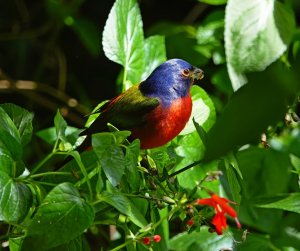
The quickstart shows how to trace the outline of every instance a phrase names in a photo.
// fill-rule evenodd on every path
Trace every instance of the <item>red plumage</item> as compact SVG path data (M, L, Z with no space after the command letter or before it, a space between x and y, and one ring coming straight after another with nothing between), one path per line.
M83 132L88 135L107 129L106 128L108 122L122 130L128 130L132 132L129 140L140 139L142 149L146 149L158 147L164 145L178 135L185 126L190 117L192 109L192 102L190 93L190 89L195 80L203 79L203 71L180 59L171 59L162 64L153 71L147 79L138 84L133 86L101 107L95 112L100 112L99 116L88 129Z
M174 100L168 108L164 108L160 105L147 115L146 119L147 123L140 127L132 129L132 139L139 138L141 142L141 148L143 149L154 148L165 144L171 140L180 133L185 126L189 119L191 114L192 108L192 102L190 94L188 96Z

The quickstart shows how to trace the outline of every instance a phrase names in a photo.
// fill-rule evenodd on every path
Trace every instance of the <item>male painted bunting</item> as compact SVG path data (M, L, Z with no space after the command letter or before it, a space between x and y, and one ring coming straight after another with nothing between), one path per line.
M146 149L158 147L164 145L178 135L185 126L190 117L192 108L192 102L190 92L191 86L195 80L204 78L203 71L180 59L171 59L162 64L155 69L147 79L138 84L133 86L121 94L111 100L99 109L100 114L90 127L85 130L83 134L91 134L105 130L108 122L122 130L131 130L131 134L130 139L140 139L142 149Z

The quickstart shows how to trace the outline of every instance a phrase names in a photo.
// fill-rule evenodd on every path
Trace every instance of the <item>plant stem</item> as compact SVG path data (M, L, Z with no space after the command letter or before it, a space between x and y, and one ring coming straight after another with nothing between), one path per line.
M35 181L33 182L37 183L48 186L54 186L52 187L59 185L57 184L46 182L39 181Z
M144 232L143 232L138 235L133 239L131 239L127 240L127 241L111 250L111 251L115 251L119 250L128 245L132 242L136 240L138 240L148 234L148 232L150 232L154 230L166 219L173 215L175 212L179 210L179 207L174 207L166 216L161 218L161 219L151 226L151 227L148 231Z
M57 175L62 175L69 176L72 174L69 172L44 172L46 173L41 173L32 175L29 177L34 178L46 176Z
M124 92L126 87L125 86L127 75L127 68L125 65L124 69L123 78L122 88L122 92L123 90Z
M30 176L37 172L45 163L55 155L55 152L52 152L48 154L41 162L37 164L37 166L33 168L34 169L30 172L29 176Z
M169 175L169 178L177 175L197 165L201 163L203 161L199 160L197 161L196 161L193 163L173 173Z

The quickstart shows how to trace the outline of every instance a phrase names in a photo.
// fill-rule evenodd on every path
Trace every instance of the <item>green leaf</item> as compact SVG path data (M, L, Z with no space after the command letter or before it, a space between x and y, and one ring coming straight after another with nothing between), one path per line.
M212 5L222 5L227 3L227 0L198 0L201 2L206 3Z
M140 148L140 144L139 140L135 140L127 147L126 148L125 160L126 166L126 174L127 172L126 179L127 179L132 192L137 191L139 190L140 184L140 177L137 166L138 166L138 160Z
M274 209L266 209L255 207L257 205L275 201L266 200L267 198L275 196L279 194L285 194L289 191L291 183L290 162L288 154L276 151L272 149L266 149L255 147L250 147L238 152L236 157L241 171L244 178L240 184L242 188L242 193L243 197L239 206L239 217L244 224L250 227L254 227L266 233L276 233L282 224L283 211ZM258 184L255 186L252 184Z
M115 193L113 194L106 192L105 192L100 195L100 199L114 207L120 212L125 215L126 215L130 218L133 223L142 228L146 226L147 222L143 215L141 213L129 199L125 196L124 195Z
M190 119L185 127L180 133L180 135L185 135L194 132L196 129L193 122L193 119L207 131L211 128L215 121L216 117L216 115L214 105L212 101L205 91L200 87L198 86L193 86L191 89L192 100L193 102L192 113Z
M75 148L84 138L84 136L79 136L82 131L83 130L74 127L68 126L67 125L65 132L65 140L71 144ZM55 126L50 128L48 128L41 130L36 133L37 136L49 144L53 146L57 139L57 134Z
M10 154L11 153L9 153L3 149L0 148L0 171L2 171L9 175L9 176L13 176L13 175L12 171L14 167L13 165L15 164Z
M81 234L87 228L92 224L94 217L94 209L82 199L78 191L69 183L62 183L51 190L39 207L33 219L29 224L26 237L22 246L23 250L45 250L69 242Z
M121 147L116 144L116 137L114 137L113 133L97 133L92 136L92 145L95 152L97 156L103 170L108 179L113 186L117 186L120 182L125 170L125 157Z
M197 132L205 148L206 143L206 139L207 135L206 137L207 134L203 128L203 127L198 124L194 119L193 117L193 122Z
M185 232L177 235L172 238L169 243L169 248L174 251L180 251L201 250L209 251L224 250L232 250L234 245L233 240L230 234L218 235L214 235L209 232L207 227L202 227L200 232L196 232L189 233Z
M144 72L142 76L142 79L146 79L152 72L153 70L166 60L166 55L165 40L163 36L155 35L145 39L144 49L145 49L145 66Z
M249 84L244 86L234 93L214 125L207 134L207 142L205 155L207 160L216 159L229 152L243 145L259 141L261 135L270 125L274 125L283 118L286 111L286 101L290 96L293 97L297 92L298 84L295 80L286 78L293 77L292 73L277 64L274 64L265 71L249 75Z
M57 138L65 142L66 141L65 136L65 132L67 128L67 124L66 122L59 111L60 110L58 110L54 118L54 123L56 131Z
M7 114L11 119L17 129L18 130L22 145L25 146L31 139L33 129L32 124L33 117L33 113L29 112L25 109L13 104L2 104L1 107Z
M280 209L293 212L300 214L300 193L292 193L290 194L284 198L274 202L266 204L261 205L257 205L260 207L265 208L271 208Z
M12 105L10 106L9 104L5 104L0 106L0 147L2 154L0 155L6 155L6 160L4 160L6 163L8 155L11 159L16 160L20 160L22 155L22 148L20 136L19 132L14 123L12 119L6 112L4 109L5 107L11 114L13 118L13 109L7 109L11 107L15 107ZM16 114L20 114L17 111Z
M14 181L11 177L9 177L7 173L0 171L0 221L4 221L8 223L17 223L22 221L26 216L32 204L32 194L30 189L25 184L18 182Z
M20 141L20 135L17 129L12 120L6 112L2 107L1 105L0 107L0 126L1 130L8 132L14 139Z
M90 249L87 242L86 241L82 235L81 235L65 244L49 249L49 251L89 251Z
M1 129L0 130L0 148L4 154L15 160L20 160L22 156L22 147L21 143L19 139L12 136L8 131Z
M144 50L144 39L143 34L142 21L139 8L136 0L117 0L114 4L107 19L103 34L103 40L102 42L105 55L111 60L122 65L124 68L124 80L128 80L133 83L136 83L140 81L144 68L145 63L144 60L145 55Z
M225 31L225 44L228 72L235 91L248 81L243 73L254 71L262 71L269 65L280 57L287 48L288 44L291 39L295 26L295 21L293 12L280 2L273 0L229 0L226 8Z
M237 178L237 174L234 170L234 168L232 164L227 161L229 160L225 159L224 162L225 162L226 174L226 175L232 196L233 201L239 204L241 199L241 194L240 196L241 188L239 182Z
M209 163L201 164L197 165L181 173L177 176L178 180L178 182L182 188L192 191L199 183L201 181L206 177L207 173L213 171L217 170L217 161L213 161ZM219 192L219 188L220 184L218 179L217 181L212 182L212 181L204 183L206 188L210 190L218 193ZM187 159L189 158L184 158L180 164L176 166L176 170L178 170L183 167L186 166L192 163ZM201 194L205 194L205 192L198 190L197 194L199 195Z
M241 242L238 246L238 249L236 250L249 251L257 250L274 251L279 251L284 250L278 248L273 244L271 239L270 236L253 233L253 235L251 231L251 233L247 235L246 241ZM240 232L236 235L240 236Z
M175 152L180 156L186 158L191 161L196 161L202 158L204 154L205 150L205 148L197 132L193 132L193 133L188 134L181 137L180 138L178 142L178 146L175 148Z
M24 236L20 236L22 237L13 238L9 238L9 250L12 251L21 251L21 247L24 239Z

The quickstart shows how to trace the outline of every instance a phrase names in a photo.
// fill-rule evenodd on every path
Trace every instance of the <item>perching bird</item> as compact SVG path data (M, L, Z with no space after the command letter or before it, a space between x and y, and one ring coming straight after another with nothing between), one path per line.
M142 149L146 149L158 147L164 145L178 135L183 129L190 118L192 107L192 101L190 93L191 86L195 80L199 80L204 77L203 71L180 59L171 59L162 64L155 69L147 79L138 84L133 86L107 103L98 110L100 114L90 127L85 130L83 134L91 134L105 130L108 122L121 130L131 130L131 134L130 139L140 139Z

